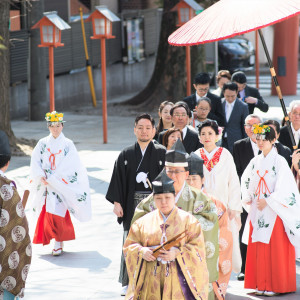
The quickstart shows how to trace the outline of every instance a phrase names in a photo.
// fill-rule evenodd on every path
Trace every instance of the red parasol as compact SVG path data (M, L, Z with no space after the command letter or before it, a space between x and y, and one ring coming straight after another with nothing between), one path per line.
M188 46L212 42L220 40L256 30L258 30L264 50L266 54L270 70L283 111L288 126L291 139L295 148L297 148L291 128L289 120L279 84L277 79L275 70L267 48L265 42L263 35L260 29L269 25L279 22L296 15L300 14L300 0L220 0L183 25L169 36L168 43L174 46Z

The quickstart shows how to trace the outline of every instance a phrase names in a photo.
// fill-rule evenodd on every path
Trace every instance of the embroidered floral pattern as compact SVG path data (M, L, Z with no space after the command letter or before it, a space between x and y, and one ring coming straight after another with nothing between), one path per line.
M266 228L269 227L269 224L265 224L265 221L263 216L262 216L258 218L258 229L262 228Z
M66 156L69 152L69 148L67 146L64 150L64 156Z
M42 144L41 147L40 154L43 154L45 152L46 148L46 144Z
M51 193L55 196L56 196L57 199L59 203L62 203L62 200L59 195L54 192Z
M69 181L70 183L74 183L77 182L78 178L77 180L78 175L76 171L73 176L69 176Z
M250 178L246 178L248 179L245 181L246 188L249 189Z
M287 202L289 206L293 206L296 202L296 197L294 193L292 193L292 196L287 198L285 198L286 204Z
M273 174L274 172L273 176L274 178L277 174L275 167L274 165L272 168Z
M209 172L217 165L220 159L221 154L223 149L221 146L216 152L211 159L212 160L208 160L207 156L206 156L203 148L200 148L200 155L203 160L206 167Z
M78 199L77 200L77 201L82 202L82 201L86 201L87 195L87 194L85 191L82 196L81 194Z

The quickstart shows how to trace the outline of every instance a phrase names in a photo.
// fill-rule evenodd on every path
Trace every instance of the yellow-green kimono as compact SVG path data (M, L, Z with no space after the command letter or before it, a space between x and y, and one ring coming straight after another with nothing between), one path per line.
M209 286L208 273L205 256L205 247L203 235L200 224L197 219L190 214L180 209L175 206L173 210L165 221L160 213L157 209L134 222L131 227L130 231L123 247L129 279L129 285L125 299L158 300L180 300L189 299L206 300L208 297L208 292ZM163 234L168 240L186 230L188 234L176 246L180 251L174 261L162 263L163 262L158 260L149 262L143 259L141 248L144 246L151 247L155 247L161 244Z
M181 209L190 213L199 220L204 236L206 251L206 258L209 275L209 280L210 284L209 291L209 300L215 298L214 295L212 283L218 280L219 273L218 272L219 245L218 238L218 234L219 228L217 210L215 205L208 195L206 195L201 191L192 187L185 183L183 190L176 204ZM131 224L144 215L156 209L152 193L151 195L139 203L135 210L135 212Z

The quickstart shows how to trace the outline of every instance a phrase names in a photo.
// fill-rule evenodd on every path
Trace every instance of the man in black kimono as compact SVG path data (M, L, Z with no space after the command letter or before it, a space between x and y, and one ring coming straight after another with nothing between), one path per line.
M127 237L134 211L139 202L151 193L151 183L164 168L166 148L161 145L153 143L152 139L155 133L155 120L148 114L140 114L135 121L134 133L138 141L135 144L124 149L120 154L115 163L111 180L106 197L107 200L114 204L114 212L118 218L118 223L123 223L124 232L123 243ZM122 254L120 275L119 280L125 288L121 294L126 294L126 287L128 284L128 276L124 258Z

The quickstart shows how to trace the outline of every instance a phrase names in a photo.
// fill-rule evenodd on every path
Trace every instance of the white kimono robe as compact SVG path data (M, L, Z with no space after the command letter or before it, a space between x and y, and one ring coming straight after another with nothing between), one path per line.
M62 132L55 140L51 134L40 140L34 149L32 155L30 169L30 198L33 204L33 208L39 215L46 201L46 212L63 217L65 216L67 210L80 221L88 221L91 217L91 205L89 183L87 173L81 162L76 149L72 141L67 139ZM41 178L46 176L48 185L41 184Z
M242 197L242 201L245 208L249 213L248 218L253 227L252 241L255 242L269 243L277 216L278 215L283 222L288 238L295 248L297 257L299 257L300 241L300 197L294 177L286 161L282 156L278 154L274 147L266 157L262 154L257 156L252 159L243 174L241 179ZM266 200L267 206L261 211L257 209L256 204L258 198ZM247 205L250 201L251 205Z

